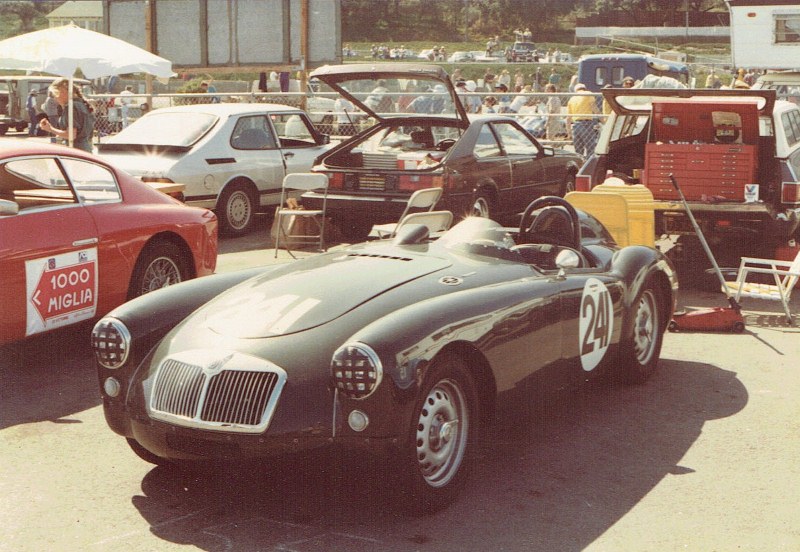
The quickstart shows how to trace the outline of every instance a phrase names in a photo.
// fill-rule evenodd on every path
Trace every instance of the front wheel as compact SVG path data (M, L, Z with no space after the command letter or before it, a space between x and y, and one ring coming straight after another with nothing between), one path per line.
M246 234L251 228L254 218L255 202L245 186L238 184L231 184L224 190L219 199L216 210L220 223L220 232L225 235L232 236L238 236Z
M129 287L128 300L158 289L179 283L188 279L188 271L183 253L177 245L169 242L162 242L148 246L141 254L134 269Z
M403 491L407 492L405 504L411 511L419 513L436 511L451 502L465 482L474 459L480 416L478 398L473 378L462 361L455 357L446 357L437 361L430 371L415 409L415 413L404 453L407 461Z
M631 334L626 338L621 347L621 363L623 381L636 384L645 382L654 372L658 362L664 334L664 327L660 309L659 294L652 282L648 282L639 293L632 306L631 314L633 322Z

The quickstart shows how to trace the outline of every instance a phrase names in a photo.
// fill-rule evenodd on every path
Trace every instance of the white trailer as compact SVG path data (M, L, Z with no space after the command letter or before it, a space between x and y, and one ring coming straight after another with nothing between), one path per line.
M800 69L800 4L795 0L726 0L730 13L730 28L732 60L735 67L761 69Z

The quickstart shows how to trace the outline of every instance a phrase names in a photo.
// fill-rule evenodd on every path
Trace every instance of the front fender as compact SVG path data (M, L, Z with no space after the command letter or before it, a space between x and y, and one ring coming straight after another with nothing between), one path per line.
M264 266L251 269L197 278L161 289L138 297L119 306L106 315L123 322L131 334L133 341L156 334L164 335L192 312L224 291L248 279L265 271Z
M654 282L664 294L664 317L662 321L665 327L674 312L679 285L676 271L673 265L661 252L646 246L628 246L616 252L611 260L611 270L622 282L626 291L623 299L626 312L630 311L639 293L647 282ZM633 320L627 316L623 328L623 336L631 335Z

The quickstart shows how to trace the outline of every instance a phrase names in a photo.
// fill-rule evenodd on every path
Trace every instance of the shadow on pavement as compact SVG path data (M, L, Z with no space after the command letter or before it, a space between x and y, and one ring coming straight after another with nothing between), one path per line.
M537 397L528 397L524 405L508 405L509 413L501 416L464 491L453 505L434 515L410 518L398 512L385 475L393 469L392 459L339 456L332 449L318 455L244 467L221 467L199 476L162 467L153 468L142 481L142 495L132 497L132 503L149 523L153 534L169 542L193 545L207 551L264 549L327 550L423 549L428 550L515 550L527 542L526 550L580 550L610 528L666 477L692 474L692 467L678 464L709 421L730 416L744 409L749 394L734 373L706 364L663 359L658 373L646 385L630 387L595 382Z
M33 337L16 344L0 348L0 429L20 424L41 421L51 421L55 423L71 423L66 417L100 404L100 397L90 344L91 324L79 324L73 327L56 330L45 335Z

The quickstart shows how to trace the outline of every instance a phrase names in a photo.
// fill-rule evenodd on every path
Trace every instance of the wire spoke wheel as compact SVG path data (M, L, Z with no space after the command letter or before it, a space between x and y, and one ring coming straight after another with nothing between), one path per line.
M142 292L145 293L181 282L182 278L180 269L172 259L168 257L158 257L151 262L145 270L142 282Z

